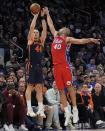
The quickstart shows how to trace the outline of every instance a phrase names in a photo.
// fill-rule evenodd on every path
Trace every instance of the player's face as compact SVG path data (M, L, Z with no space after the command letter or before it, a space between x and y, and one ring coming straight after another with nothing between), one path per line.
M38 30L34 30L34 39L39 39L39 31Z

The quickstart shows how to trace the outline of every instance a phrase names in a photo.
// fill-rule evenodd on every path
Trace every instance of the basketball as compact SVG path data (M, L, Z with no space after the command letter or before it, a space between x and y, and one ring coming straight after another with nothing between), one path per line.
M40 5L36 3L33 3L30 7L31 13L36 14L38 14L40 11Z

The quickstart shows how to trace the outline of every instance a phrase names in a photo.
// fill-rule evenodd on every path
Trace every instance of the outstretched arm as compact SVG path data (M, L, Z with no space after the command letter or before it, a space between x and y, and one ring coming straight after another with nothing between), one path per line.
M34 17L31 23L30 28L28 35L28 42L29 46L32 42L30 41L33 41L33 37L32 36L34 35L31 35L35 32L34 31L36 25L36 21L38 17L38 14L37 14L35 15L34 16Z
M44 9L45 11L46 16L47 14L47 22L51 32L54 37L55 35L57 31L56 31L51 17L49 13L49 11L47 7L45 7Z
M44 44L47 36L47 27L46 22L44 18L44 10L42 10L41 13L42 22L42 26L43 30L42 28L41 38L42 46Z
M100 42L100 39L88 38L77 39L72 37L67 37L66 42L67 40L68 45L69 43L74 44L84 44L91 43L100 44L99 40Z

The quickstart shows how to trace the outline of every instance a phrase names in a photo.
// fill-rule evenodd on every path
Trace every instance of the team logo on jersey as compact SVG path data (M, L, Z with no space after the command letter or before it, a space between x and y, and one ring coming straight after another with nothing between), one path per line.
M35 48L36 53L37 52L41 52L41 47L37 45Z
M66 83L69 87L71 85L71 81L67 81Z
M63 41L64 40L56 39L55 39L53 43L57 44L61 44Z

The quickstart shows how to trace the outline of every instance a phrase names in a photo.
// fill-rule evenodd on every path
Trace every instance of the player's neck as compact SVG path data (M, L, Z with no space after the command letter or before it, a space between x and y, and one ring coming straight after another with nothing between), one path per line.
M62 37L66 37L66 35L64 34L59 35Z
M34 39L34 44L36 44L40 43L40 40L38 39Z

